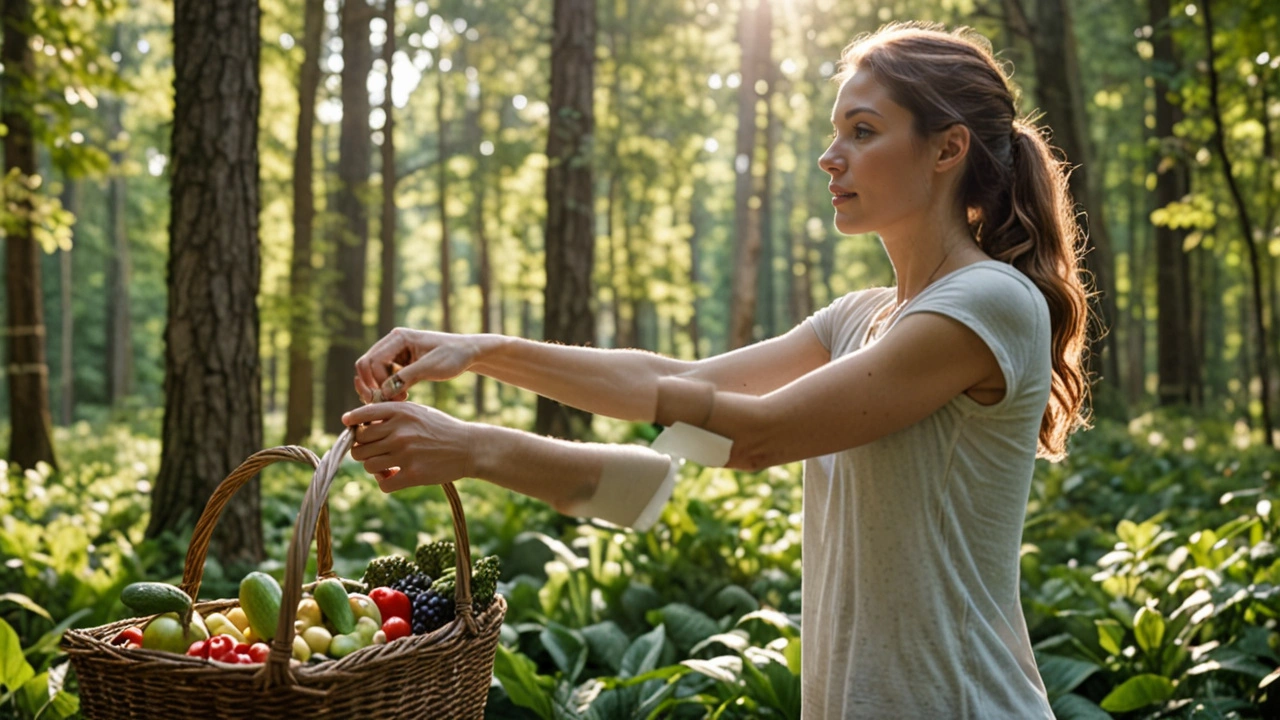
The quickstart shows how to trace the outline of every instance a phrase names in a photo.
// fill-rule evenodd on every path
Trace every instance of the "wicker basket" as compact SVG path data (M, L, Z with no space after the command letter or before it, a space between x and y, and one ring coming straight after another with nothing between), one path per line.
M399 718L468 719L482 717L491 681L494 656L507 604L499 594L478 617L472 610L469 542L461 501L452 483L442 486L451 506L457 550L456 619L432 633L367 647L335 661L290 665L296 610L304 588L302 578L313 535L317 541L319 578L334 577L326 498L340 462L354 441L347 429L321 461L305 448L286 446L256 452L219 485L198 521L187 555L181 588L196 599L211 534L224 506L236 490L267 465L281 461L305 462L317 468L301 506L288 554L278 627L284 630L273 639L269 660L258 666L229 665L155 650L127 649L109 643L123 629L141 624L144 619L134 618L94 628L67 631L62 643L79 678L81 709L87 719L160 718L358 718L368 720ZM194 609L207 614L238 606L238 599L197 602Z

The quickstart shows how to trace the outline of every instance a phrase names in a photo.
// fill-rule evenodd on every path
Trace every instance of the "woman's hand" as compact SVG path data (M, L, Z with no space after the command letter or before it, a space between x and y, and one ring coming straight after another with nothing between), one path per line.
M384 402L366 405L346 413L342 419L345 424L354 428L356 443L351 452L353 458L363 463L365 469L376 477L382 490L389 493L407 487L419 485L437 485L476 475L472 436L474 426L435 409L413 403Z
M374 401L374 391L379 389L383 400L406 400L408 388L420 381L442 381L451 379L470 369L480 354L482 336L464 335L396 328L376 343L356 362L354 384L359 397L366 403ZM395 365L404 366L396 371Z

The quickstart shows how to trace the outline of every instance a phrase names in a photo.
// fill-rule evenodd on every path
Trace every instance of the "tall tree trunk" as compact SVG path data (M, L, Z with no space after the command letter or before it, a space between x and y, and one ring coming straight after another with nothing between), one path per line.
M341 277L337 294L337 327L331 339L326 365L325 400L323 426L328 433L339 433L343 428L340 415L360 403L352 382L355 362L368 346L364 321L364 300L367 269L367 250L369 237L368 210L365 204L371 165L371 139L368 121L370 109L367 81L373 63L369 27L373 10L365 0L346 0L342 5L341 28L343 42L342 105L339 170L339 183L336 211L344 219L334 267Z
M775 158L780 122L776 116L773 104L776 76L772 62L762 63L762 78L767 84L767 89L762 97L766 110L765 137L763 159L764 163L760 205L760 232L761 238L760 279L762 284L758 307L764 337L769 338L777 335L777 274L775 270L776 247L774 190L776 162Z
M11 431L9 461L21 468L31 468L41 461L57 466L51 435L51 419L39 255L40 251L33 236L32 202L25 198L9 199L15 217L6 237L7 357ZM7 0L3 6L3 50L4 74L0 76L5 98L2 121L7 129L4 142L6 176L13 171L19 174L18 183L30 182L32 192L38 191L34 142L29 116L34 112L31 90L23 86L34 83L34 60L27 32L32 22L32 9L29 0Z
M488 215L486 205L489 173L487 156L480 152L476 159L476 168L472 175L473 203L473 223L477 262L476 279L480 296L480 333L485 334L492 333L492 302L490 248L486 219ZM468 126L474 133L470 145L473 149L480 148L484 135L482 122L485 112L485 96L480 90L469 108ZM482 418L486 413L485 390L486 385L484 375L475 374L474 401L476 418Z
M1087 132L1072 14L1067 0L1037 0L1036 24L1032 33L1035 61L1036 93L1046 122L1053 130L1053 141L1076 167L1069 177L1070 190L1075 201L1084 212L1078 217L1088 237L1089 251L1085 257L1086 267L1093 276L1099 294L1094 309L1106 332L1103 337L1094 341L1089 360L1090 370L1100 376L1100 381L1119 389L1118 350L1114 325L1117 317L1115 293L1113 248L1104 218L1100 187L1102 180L1092 172L1093 155Z
M1145 193L1140 193L1140 186L1136 183L1129 183L1127 203L1129 248L1129 285L1128 310L1126 314L1127 366L1126 397L1129 407L1139 407L1144 394L1146 373L1145 362L1146 336L1145 331L1146 323L1144 315L1145 301L1146 257L1145 245L1141 242L1140 231L1144 224L1141 219L1145 214Z
M692 196L690 200L689 217L690 226L692 230L689 239L690 262L689 281L693 299L688 328L689 337L692 347L692 357L696 360L701 358L701 340L699 324L702 307L699 288L701 281L700 266L701 262L700 234L702 229L700 209L701 200L707 193L701 182L695 179Z
M632 217L633 202L628 198L622 202L623 230L623 273L625 280L627 304L629 309L624 347L646 348L641 326L642 306L644 302L643 291L643 279L635 266L638 256L634 242L635 230L641 219Z
M1219 86L1216 68L1216 52L1213 44L1214 38L1212 7L1212 0L1205 0L1202 4L1209 84L1209 105L1214 125L1213 144L1222 164L1224 176L1237 211L1237 219L1250 262L1251 274L1253 332L1256 339L1256 369L1260 383L1261 425L1266 442L1274 447L1280 447L1280 438L1274 434L1270 407L1270 373L1268 351L1268 337L1264 320L1265 313L1261 280L1262 269L1250 215L1234 175L1232 162L1225 144L1225 131L1219 99Z
M313 274L313 240L315 209L314 182L314 131L317 95L321 77L320 56L325 17L323 0L306 0L304 12L303 59L299 82L299 112L293 168L293 217L294 233L289 284L290 301L287 398L285 444L299 444L312 433L314 414L314 371L312 355L312 340L317 306L312 291Z
M731 295L730 327L728 340L729 350L742 347L753 342L757 299L757 285L761 239L759 209L761 201L755 180L756 132L757 104L760 98L755 82L763 77L762 66L771 61L771 10L769 0L756 0L754 4L744 2L741 12L739 35L741 50L741 82L738 95L738 123L735 154L735 256Z
M594 325L590 302L593 296L591 280L594 267L594 219L592 190L591 139L594 131L593 96L596 33L595 0L555 0L553 15L550 120L547 149L546 195L547 213L545 239L544 340L582 346L594 341ZM567 408L547 398L538 397L535 431L562 437L583 437L590 429L591 415Z
M127 181L123 170L124 154L114 149L111 153L112 174L108 181L108 230L112 250L107 269L107 323L106 334L107 398L109 405L116 406L132 392L134 371L132 344L130 291L132 271L131 254L127 230ZM119 138L123 132L122 115L124 104L123 99L113 99L109 104L111 138ZM118 25L117 34L122 33ZM118 41L117 48L123 44Z
M1162 225L1154 228L1157 271L1157 342L1158 402L1162 405L1189 404L1192 398L1192 389L1199 381L1194 361L1198 353L1193 350L1196 339L1191 328L1191 303L1194 291L1189 285L1188 257L1183 248L1185 231ZM1179 118L1178 106L1170 100L1170 82L1178 66L1169 10L1169 0L1149 0L1149 20L1153 29L1153 69L1155 103L1153 132L1160 150L1152 159L1152 171L1156 173L1155 206L1161 209L1181 198L1186 192L1185 177L1187 170L1176 147L1174 127Z
M260 96L259 75L259 11L257 0L176 0L174 20L175 96L165 369L165 405L162 458L153 493L151 518L145 535L150 538L191 526L219 483L244 459L262 447L261 376L257 298L260 276L258 241L259 188L258 129ZM259 562L264 557L258 482L256 478L233 496L214 531L210 550L223 562Z
M437 96L436 112L437 128L437 188L439 201L440 241L439 252L440 282L441 330L446 333L453 333L452 312L452 265L448 202L449 178L448 170L449 152L447 141L448 133L446 71L440 66L447 58L443 57L445 53L443 45L438 52L442 60L436 64ZM445 381L432 383L434 406L448 408L449 383Z
M71 246L59 252L60 288L60 386L59 425L68 426L72 423L74 408L74 358L73 347L74 335L73 276L72 253L78 240L75 236L75 228L79 227L81 211L79 180L68 178L63 193L62 207L76 217Z
M397 325L396 318L397 212L395 200L396 184L396 154L394 140L394 104L392 99L393 65L396 42L395 0L383 0L384 6L383 11L387 29L382 50L382 55L386 68L386 84L382 106L385 119L381 149L382 201L381 232L381 280L378 319L378 333L380 337L386 335Z

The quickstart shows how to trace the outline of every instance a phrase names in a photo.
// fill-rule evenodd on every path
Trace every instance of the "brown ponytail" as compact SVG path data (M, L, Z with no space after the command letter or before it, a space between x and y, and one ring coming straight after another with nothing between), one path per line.
M1090 389L1084 368L1089 292L1082 264L1084 238L1074 217L1068 183L1069 166L1055 155L1039 127L1016 117L1016 97L986 38L963 28L950 33L935 24L892 24L857 40L845 50L837 80L843 82L859 67L867 67L898 103L912 112L918 132L924 137L959 123L970 130L970 149L959 197L967 209L973 235L986 254L1018 269L1038 287L1047 301L1051 319L1052 390L1039 432L1038 455L1055 461L1065 456L1068 437L1075 429L1089 425L1085 404Z

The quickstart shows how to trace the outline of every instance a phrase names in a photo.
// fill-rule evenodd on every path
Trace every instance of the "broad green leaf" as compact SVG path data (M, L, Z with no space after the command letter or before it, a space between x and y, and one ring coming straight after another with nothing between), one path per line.
M1101 669L1098 665L1083 660L1050 654L1041 654L1038 658L1038 666L1050 700L1069 694L1089 677Z
M802 661L801 640L798 638L788 640L786 648L782 651L787 660L787 665L791 672L797 676L801 674Z
M1134 630L1137 643L1142 650L1152 652L1160 647L1163 639L1165 628L1165 622L1163 617L1157 610L1144 606L1139 608L1134 618Z
M745 632L738 630L727 633L718 633L709 637L695 645L689 651L688 655L695 656L707 647L717 644L723 645L729 649L741 652L749 646L750 641Z
M579 632L554 622L548 624L540 635L541 642L551 656L557 667L571 683L576 682L586 662L588 649L586 641Z
M1096 704L1084 697L1074 694L1067 694L1052 700L1051 707L1056 720L1111 720L1111 716Z
M667 635L681 653L686 653L695 645L718 632L719 626L715 621L697 609L682 603L671 603L659 610L651 611L647 616L652 624L662 623L667 629Z
M35 674L34 670L26 660L22 652L17 634L6 621L0 619L0 683L11 691L15 691L24 686Z
M51 615L42 607L25 595L17 593L5 593L0 595L0 602L8 601L16 604L25 609L53 622Z
M549 678L538 675L535 663L528 657L499 645L494 663L494 673L501 683L508 696L515 705L526 708L534 712L543 720L555 720L556 715L554 710L549 691L552 685Z
M1120 656L1125 633L1125 629L1118 621L1111 619L1094 620L1098 631L1099 643L1105 651L1112 655Z
M1143 674L1131 678L1112 690L1099 704L1103 710L1114 713L1128 712L1154 704L1162 703L1171 698L1174 692L1174 683L1167 678L1151 674Z
M611 620L584 627L580 632L586 640L594 662L599 662L616 674L621 668L621 660L629 644L629 639L619 626Z
M663 605L663 598L652 587L636 582L631 582L623 593L621 600L624 612L628 620L638 625L643 623L648 612Z
M642 693L642 686L634 686L606 690L596 697L591 703L585 716L586 720L613 720L636 717L641 703Z
M666 639L665 627L660 625L648 633L637 638L632 643L622 658L620 676L627 678L642 674L654 670Z
M27 656L48 654L55 651L64 633L70 626L93 611L88 608L83 608L74 613L42 636L23 652Z
M721 589L713 598L709 604L708 609L711 615L718 617L729 615L736 618L760 609L759 601L750 592L738 585L732 584Z

